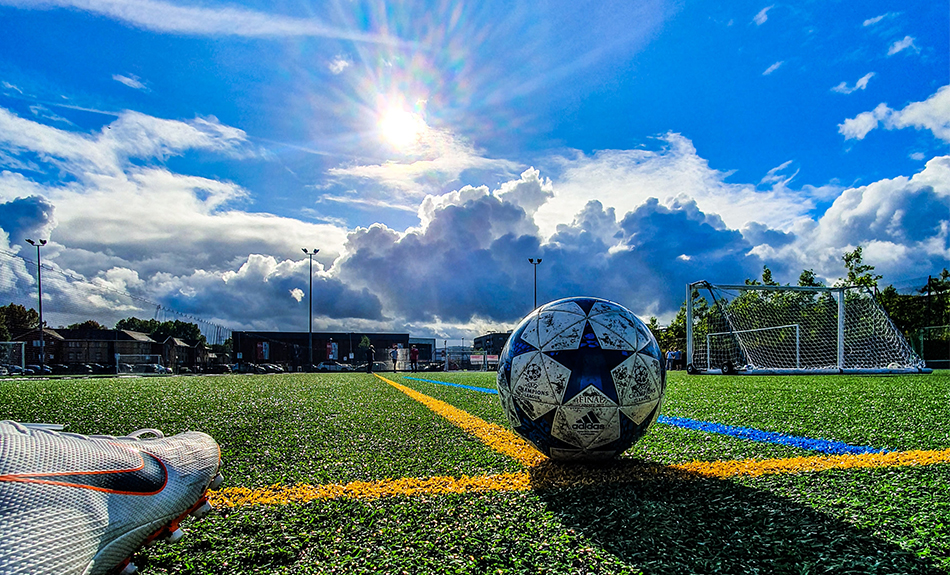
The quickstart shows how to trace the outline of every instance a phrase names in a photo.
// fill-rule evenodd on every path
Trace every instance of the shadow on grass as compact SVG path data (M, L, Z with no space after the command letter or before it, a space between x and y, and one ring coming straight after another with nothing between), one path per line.
M802 574L809 573L941 574L935 565L861 529L788 499L733 483L638 460L623 460L594 464L571 465L548 462L531 469L532 485L549 510L568 528L576 530L607 551L648 574L725 573Z

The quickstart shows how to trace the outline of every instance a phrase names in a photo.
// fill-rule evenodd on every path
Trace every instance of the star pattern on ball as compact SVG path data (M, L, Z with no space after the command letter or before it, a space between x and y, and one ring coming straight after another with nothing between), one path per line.
M616 404L620 403L619 395L610 372L630 357L632 351L602 349L590 324L587 319L578 349L550 351L544 352L547 356L569 369L571 374L563 400L566 403L592 385Z

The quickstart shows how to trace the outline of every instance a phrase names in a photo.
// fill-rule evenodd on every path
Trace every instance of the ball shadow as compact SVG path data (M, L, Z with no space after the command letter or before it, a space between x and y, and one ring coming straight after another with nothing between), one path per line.
M783 497L722 480L643 461L624 459L595 464L567 464L548 461L530 470L533 487L549 509L568 528L581 533L598 546L648 574L690 573L719 574L887 573L943 574L934 564L854 526Z

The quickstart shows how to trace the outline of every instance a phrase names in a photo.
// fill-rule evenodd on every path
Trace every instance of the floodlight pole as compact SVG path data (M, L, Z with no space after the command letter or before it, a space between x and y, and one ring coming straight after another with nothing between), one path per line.
M46 245L47 240L42 239L35 242L31 239L25 239L28 243L36 247L37 255L37 272L38 294L39 331L40 339L40 352L39 356L40 372L42 375L45 361L45 341L43 329L42 292L41 273L41 263L40 248Z
M534 309L537 309L537 266L542 262L542 258L529 258L528 261L533 265L534 269Z
M318 249L314 249L310 251L306 248L302 248L303 252L308 255L309 259L309 305L308 340L308 366L306 371L309 372L313 370L313 345L312 322L313 307L312 304L312 264L313 256L320 251Z

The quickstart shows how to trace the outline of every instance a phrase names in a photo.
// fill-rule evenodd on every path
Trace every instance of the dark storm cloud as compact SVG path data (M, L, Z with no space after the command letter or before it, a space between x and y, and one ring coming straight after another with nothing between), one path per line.
M222 275L199 271L187 277L152 277L148 283L159 286L160 293L154 293L164 305L184 313L202 314L206 317L225 318L239 317L242 326L260 329L307 329L310 284L307 275L310 269L306 261L278 261L271 256L251 255L238 271ZM338 279L328 276L315 267L313 281L313 314L317 330L328 320L350 318L372 320L383 320L381 303L377 297L365 289L352 289Z
M0 228L8 234L11 245L23 244L26 238L39 239L45 239L50 227L54 225L54 205L43 197L35 196L14 199L6 203L0 203Z
M736 277L758 277L762 261L748 253L752 247L738 231L727 229L718 216L703 214L692 200L665 207L652 198L617 222L614 211L593 200L568 224L562 224L545 244L537 233L516 233L512 230L535 229L523 208L488 194L431 210L428 226L402 234L378 224L352 233L342 256L333 271L348 284L365 286L382 299L388 312L411 321L435 321L466 322L478 318L499 322L515 322L532 309L534 271L527 258L542 257L538 272L538 303L575 295L598 296L617 301L641 315L673 314L683 300L686 282L702 279L735 281Z
M742 235L746 239L753 245L765 244L774 247L779 247L788 245L794 242L796 238L794 234L776 230L758 222L751 222L742 229Z
M529 225L524 210L487 194L459 205L442 206L435 210L433 218L425 229L400 234L380 224L357 230L349 235L344 256L336 263L335 271L341 279L351 284L364 286L381 297L391 312L410 321L437 319L465 322L475 316L505 320L525 309L514 302L517 293L523 294L530 280L524 272L527 264L522 254L538 254L539 238L534 234L517 234L511 230Z

